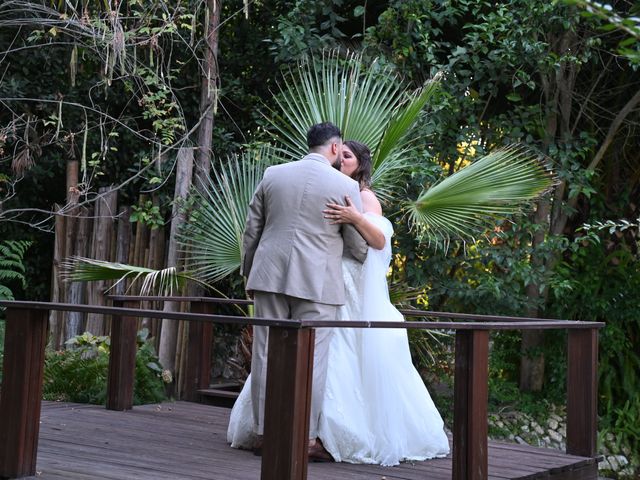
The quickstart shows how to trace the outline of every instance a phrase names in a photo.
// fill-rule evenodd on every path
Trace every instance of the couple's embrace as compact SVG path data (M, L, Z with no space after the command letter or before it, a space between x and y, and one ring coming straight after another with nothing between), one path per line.
M310 320L365 320L403 321L403 316L390 304L386 275L391 259L392 224L382 216L381 204L370 189L371 159L369 149L359 142L342 141L340 129L330 123L320 123L311 127L307 134L309 154L301 160L268 168L251 201L243 241L242 273L248 277L246 289L254 299L256 317ZM393 466L403 460L421 460L447 455L449 447L442 420L411 360L406 329L371 329L321 328L316 330L309 438L309 458ZM251 373L231 413L227 439L234 448L255 448L260 446L263 434L268 328L256 326L254 330Z

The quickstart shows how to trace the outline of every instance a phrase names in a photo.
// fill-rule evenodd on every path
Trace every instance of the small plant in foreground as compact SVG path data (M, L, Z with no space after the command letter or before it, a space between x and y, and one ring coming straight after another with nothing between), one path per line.
M43 399L83 403L104 404L106 400L106 392L110 338L106 336L96 336L86 332L67 341L68 350L46 352ZM136 354L136 367L134 389L134 404L156 403L166 399L161 367L153 346L148 337L148 329L143 329L138 334L138 346Z

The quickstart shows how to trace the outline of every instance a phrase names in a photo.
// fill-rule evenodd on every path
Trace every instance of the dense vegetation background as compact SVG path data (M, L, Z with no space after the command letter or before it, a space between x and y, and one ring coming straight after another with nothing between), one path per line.
M268 123L261 114L277 107L272 96L282 72L304 56L335 48L360 52L372 63L392 68L407 82L418 86L438 72L443 72L442 88L416 129L420 140L415 170L407 171L404 196L414 198L417 191L464 166L496 146L522 142L548 155L561 182L553 194L540 201L530 214L503 222L474 243L452 243L447 250L410 232L398 201L384 205L385 213L395 221L396 241L392 281L414 289L418 306L436 310L606 321L600 337L600 408L602 432L614 431L633 452L640 452L640 316L638 250L640 183L640 98L638 2L618 1L606 6L585 2L399 0L185 1L5 1L0 7L0 240L33 241L24 259L4 244L0 252L0 283L22 299L49 299L55 205L68 204L68 163L78 161L81 173L74 192L79 202L95 201L98 187L120 185L120 196L134 201L140 191L154 192L159 202L138 207L137 216L155 225L170 221L178 147L201 144L197 130L205 113L212 114L212 169L224 169L228 156L247 145L269 140ZM539 398L561 403L564 395L565 339L562 334L526 335L498 334L493 340L492 392L507 400L515 385ZM201 94L207 70L207 24L217 32L211 107L203 111ZM242 296L241 281L236 275L217 286L227 295ZM428 346L437 358L446 357L446 342ZM424 368L434 370L429 356L419 356ZM446 374L446 361L441 361L439 373Z

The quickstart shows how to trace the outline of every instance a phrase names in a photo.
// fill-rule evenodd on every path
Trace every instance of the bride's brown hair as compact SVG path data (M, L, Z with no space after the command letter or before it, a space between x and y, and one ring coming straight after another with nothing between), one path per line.
M364 144L360 142L352 140L346 140L344 143L353 153L358 161L358 166L355 171L351 174L351 178L357 181L361 190L366 189L371 189L371 174L372 166L370 149Z

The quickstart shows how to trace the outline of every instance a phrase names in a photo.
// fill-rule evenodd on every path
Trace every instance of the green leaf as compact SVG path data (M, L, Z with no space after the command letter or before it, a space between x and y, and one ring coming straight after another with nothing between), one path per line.
M620 42L618 46L622 48L622 47L626 47L634 44L638 42L639 41L637 38L633 37L630 37Z
M313 124L329 121L337 125L343 133L343 139L359 141L367 145L373 153L372 185L378 195L384 198L390 198L400 178L399 172L406 171L410 162L411 140L410 131L424 108L437 90L437 81L432 81L416 91L410 91L389 68L381 68L376 61L366 65L360 55L352 54L343 59L337 51L327 52L317 61L313 58L301 62L285 76L280 85L280 93L275 99L281 111L272 111L268 119L273 128L275 139L286 158L298 159L307 153L306 132Z
M195 193L194 213L179 237L182 248L187 254L187 264L193 275L202 282L212 284L238 270L241 262L242 237L246 221L246 216L249 204L266 168L272 164L283 162L274 147L264 146L247 152L240 156L229 158L224 168L215 170L204 193Z
M131 280L130 289L138 282L142 282L140 289L140 295L172 295L177 293L181 284L188 280L196 280L187 272L179 272L173 267L158 270L142 267L81 257L70 257L61 263L62 278L67 281L97 281L116 280L111 289L121 282Z
M449 242L451 238L471 239L495 225L497 219L521 211L524 206L549 191L555 182L555 178L538 155L519 147L512 146L494 151L445 179L422 193L416 201L407 203L407 209L411 223L429 240Z

